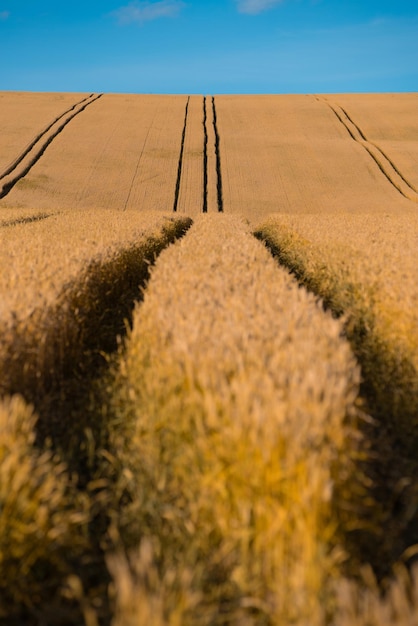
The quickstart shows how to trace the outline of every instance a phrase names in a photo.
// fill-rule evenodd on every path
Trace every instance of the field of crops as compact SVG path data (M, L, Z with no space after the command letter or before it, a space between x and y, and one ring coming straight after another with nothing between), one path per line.
M418 94L267 96L177 96L0 92L0 623L9 626L418 626L418 330Z

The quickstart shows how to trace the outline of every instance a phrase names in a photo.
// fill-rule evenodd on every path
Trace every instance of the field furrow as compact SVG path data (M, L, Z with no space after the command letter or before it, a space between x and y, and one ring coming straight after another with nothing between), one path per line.
M100 95L91 94L93 95L84 99L55 120L37 137L28 146L3 173L0 177L2 181L0 189L0 199L5 197L17 183L21 179L26 175L42 156L47 148L51 143L63 130L72 119L86 109L85 108L102 96Z
M0 206L50 209L55 208L101 208L153 210L172 210L175 191L178 160L184 116L185 96L123 96L105 95L73 121L53 143L44 156L24 179L19 182L8 196L0 202Z
M204 135L203 156L203 203L202 212L207 214L208 210L208 144L209 140L208 133L208 126L207 103L206 95L203 99L203 131Z
M342 107L329 102L325 100L330 108L331 108L341 123L346 128L353 140L361 144L375 162L383 174L396 189L406 198L414 202L418 202L418 194L415 188L409 183L396 166L382 150L378 145L370 142L361 130Z
M338 522L332 518L333 481L350 466L344 451L354 423L359 371L346 341L341 337L342 325L322 310L321 306L284 271L278 268L266 249L251 236L242 220L229 216L209 215L198 218L184 239L161 254L154 267L142 304L134 312L133 325L114 380L113 416L110 439L111 476L119 476L116 486L117 502L124 491L125 507L120 510L118 530L123 550L109 560L117 596L115 625L125 624L128 614L137 623L146 623L150 617L187 624L229 623L322 624L332 598L330 579L338 565L337 552L332 552ZM151 587L133 573L143 567L153 574ZM125 549L133 549L132 570L126 563Z

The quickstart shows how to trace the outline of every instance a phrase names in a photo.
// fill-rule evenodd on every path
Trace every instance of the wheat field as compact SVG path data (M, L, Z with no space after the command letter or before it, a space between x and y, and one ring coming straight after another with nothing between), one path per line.
M338 94L270 96L0 93L0 624L30 626L411 626L418 625L418 459L418 141L417 94Z

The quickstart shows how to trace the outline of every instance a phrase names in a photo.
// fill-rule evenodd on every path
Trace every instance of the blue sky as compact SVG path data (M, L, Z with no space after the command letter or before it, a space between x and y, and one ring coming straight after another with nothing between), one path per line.
M131 2L124 0L0 0L0 90L213 94L228 93L306 93L418 91L418 1L413 0L139 0Z

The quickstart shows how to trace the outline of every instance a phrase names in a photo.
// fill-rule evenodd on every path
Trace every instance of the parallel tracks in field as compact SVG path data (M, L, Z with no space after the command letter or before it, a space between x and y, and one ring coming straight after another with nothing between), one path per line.
M220 138L218 127L215 97L201 96L201 105L195 100L192 111L196 111L196 106L201 106L202 115L201 128L201 168L203 183L201 206L195 209L205 213L214 211L223 212L223 204ZM56 117L32 139L24 149L17 155L15 159L0 172L0 199L6 197L20 180L24 178L41 158L47 148L52 142L72 120L94 102L104 95L92 93L74 104ZM188 184L185 174L185 162L189 156L187 152L187 143L191 133L196 132L192 122L197 118L191 118L191 97L187 96L183 125L181 131L177 169L177 174L174 186L172 212L184 212L183 200L184 186ZM145 147L144 143L123 209L126 209L131 195L133 186Z
M382 173L397 191L408 200L418 203L418 191L404 176L396 165L380 147L375 143L369 140L358 124L354 121L351 115L341 106L330 102L324 98L317 98L318 101L325 102L348 132L351 138L362 146L374 161Z
M12 190L16 183L26 175L42 156L47 148L57 135L59 135L68 124L72 120L94 102L100 98L103 94L95 94L93 93L77 102L71 107L58 116L39 133L33 139L24 149L0 174L0 199L3 198Z
M220 144L220 137L218 129L215 97L211 97L203 96L202 101L202 158L203 180L203 189L201 209L202 214L214 211L223 212L222 178ZM173 212L179 211L180 190L182 182L183 167L184 163L186 137L189 121L189 117L190 95L186 102L184 122L181 138L178 162L177 176L174 195ZM216 190L215 195L211 192L211 184L215 186Z
M172 212L188 212L191 205L183 202L184 190L190 188L190 179L189 158L196 155L196 140L194 144L194 154L188 151L188 141L196 132L196 110L200 105L202 110L201 136L197 137L197 143L201 142L201 165L197 165L196 173L201 168L202 186L201 199L193 201L193 212L223 212L224 208L221 149L221 141L218 124L216 101L215 96L189 97L186 101L183 126L181 130L177 169L177 175L174 183ZM25 177L42 156L49 145L73 119L104 94L92 93L75 103L55 118L29 142L27 146L0 173L0 199L4 198L21 179ZM382 149L378 144L370 140L358 124L347 110L327 97L315 96L317 101L328 106L352 139L367 152L389 183L405 198L418 204L418 189L405 177L396 164ZM127 208L142 155L145 150L145 144L141 152L124 207Z

